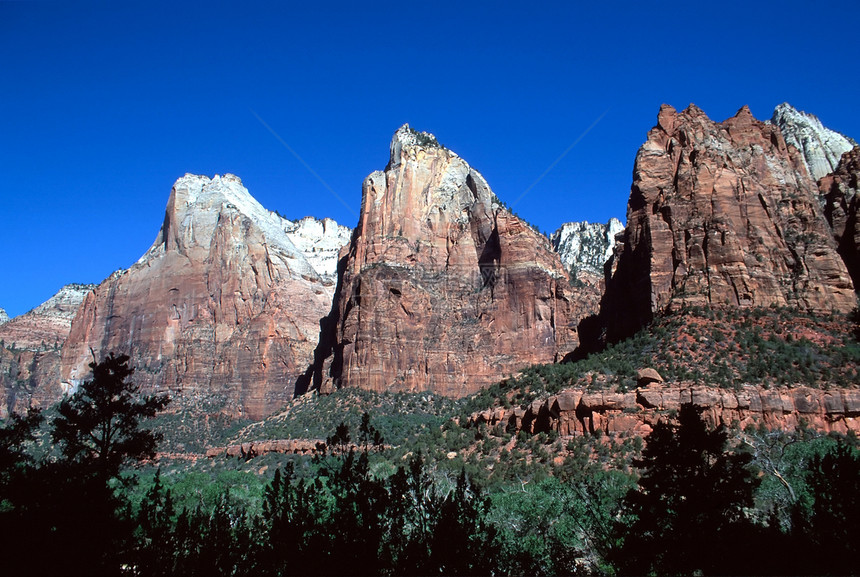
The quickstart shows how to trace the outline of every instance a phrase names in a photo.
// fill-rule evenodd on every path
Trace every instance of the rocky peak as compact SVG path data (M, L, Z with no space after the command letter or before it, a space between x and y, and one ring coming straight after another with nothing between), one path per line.
M292 384L311 360L321 318L329 311L335 287L314 269L303 251L294 245L289 235L314 226L293 223L262 207L234 175L207 177L188 174L176 181L168 199L164 221L153 245L135 265L108 278L88 295L73 323L62 357L62 379L71 387L89 375L90 346L100 355L112 352L128 354L136 370L135 381L144 391L171 390L178 399L191 398L210 403L218 401L225 413L262 418L292 397ZM335 236L341 234L334 221L321 227ZM308 236L308 250L313 252L316 240Z
M10 320L10 318L4 309L0 308L0 325L4 324Z
M0 325L0 340L5 345L0 351L0 418L6 418L11 412L24 410L28 407L47 407L57 401L63 393L60 383L60 350L68 337L73 319L85 298L94 289L94 285L72 284L63 287L52 297L37 307Z
M500 206L485 179L453 152L439 145L433 136L404 126L397 130L391 143L391 158L385 171L373 172L363 183L361 215L348 252L340 290L322 338L315 373L317 387L352 386L376 390L414 391L429 390L452 397L469 394L531 363L559 360L576 346L576 321L597 306L597 290L591 288L576 294L560 261L545 238Z
M35 308L32 312L42 316L63 319L68 321L72 320L77 312L78 308L88 293L97 287L97 285L91 284L82 284L74 283L63 286L58 292L45 302Z
M739 307L780 305L815 311L849 311L854 305L853 285L837 253L818 200L818 189L795 148L786 146L782 133L775 125L756 120L746 106L721 124L712 121L693 105L679 114L666 105L659 110L658 122L637 154L625 230L613 263L601 313L603 329L611 341L629 335L651 319L655 313L686 305L726 306Z
M163 224L153 244L137 263L142 264L172 249L191 258L197 258L210 251L212 242L216 240L216 231L223 218L238 219L252 223L262 236L268 250L276 252L284 259L291 261L291 269L296 275L314 276L318 274L291 241L286 231L293 226L291 222L266 209L250 195L239 177L228 173L223 176L217 175L210 179L206 176L187 174L176 181L170 194Z
M74 317L86 296L96 286L85 284L70 284L62 287L54 296L30 311L6 322L0 328L0 337L7 343L15 343L18 350L41 350L63 344L68 334Z
M397 167L401 162L405 148L408 156L408 150L415 147L426 148L435 148L444 149L432 133L420 132L410 127L408 123L401 126L395 133L392 138L390 145L390 159L387 169ZM450 151L445 149L450 154L456 156Z
M787 144L794 146L801 152L803 161L813 178L817 180L834 171L844 153L852 149L857 144L853 140L835 131L826 128L816 116L798 110L787 103L782 103L775 108L771 122L780 128Z
M287 236L300 251L325 282L332 285L336 282L338 258L339 252L349 242L352 232L350 228L339 224L330 218L318 219L311 217L306 217L296 221L284 220L284 225Z
M572 222L563 224L559 229L550 236L550 241L554 249L559 255L565 267L573 273L584 272L603 277L605 264L612 256L615 243L615 236L624 230L624 225L617 218L612 218L605 224L584 222Z

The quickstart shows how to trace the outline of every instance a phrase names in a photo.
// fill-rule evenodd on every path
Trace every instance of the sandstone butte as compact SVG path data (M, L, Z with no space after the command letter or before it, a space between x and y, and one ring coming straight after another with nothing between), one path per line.
M431 134L414 132L407 124L396 131L390 146L390 160L384 172L374 172L363 182L361 214L351 244L345 249L341 284L318 351L313 385L325 390L353 386L376 391L430 391L453 397L467 395L531 364L559 361L578 345L577 324L582 317L596 311L599 298L597 287L575 288L548 239L517 218L499 202L482 176L453 152L439 145Z
M627 225L619 240L610 268L599 320L586 322L581 329L592 340L615 341L630 335L656 315L688 305L744 307L779 305L815 312L848 312L856 305L852 281L839 254L818 199L819 190L798 150L787 145L778 126L756 120L745 106L732 118L717 124L694 105L679 113L669 105L661 106L658 121L637 153L627 215Z
M860 147L856 147L843 155L834 173L822 178L819 182L819 189L824 201L824 212L838 246L838 251L844 261L856 287L860 287L860 214L860 194Z
M170 195L162 228L150 249L130 269L117 272L88 294L74 320L62 354L62 379L71 390L88 375L93 349L99 357L110 352L129 354L135 369L134 381L145 392L170 392L177 400L201 402L232 415L260 419L279 408L293 396L295 380L311 359L319 332L319 320L328 313L334 291L334 282L316 271L287 235L296 225L263 208L234 175L212 177L187 175L177 180ZM349 230L335 225L329 234L345 240Z

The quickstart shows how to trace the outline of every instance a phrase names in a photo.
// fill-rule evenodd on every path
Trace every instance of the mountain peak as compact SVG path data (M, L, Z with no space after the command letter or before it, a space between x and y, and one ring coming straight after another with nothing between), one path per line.
M813 179L818 180L835 170L842 155L853 148L856 143L851 139L833 130L826 128L816 116L798 110L786 102L777 106L770 121L781 130L787 144L792 145L800 151L804 161Z
M452 157L457 155L439 143L435 136L431 133L414 130L407 122L395 131L390 144L390 160L387 168L393 168L400 165L403 150L413 147L418 147L426 149L436 148L447 151Z

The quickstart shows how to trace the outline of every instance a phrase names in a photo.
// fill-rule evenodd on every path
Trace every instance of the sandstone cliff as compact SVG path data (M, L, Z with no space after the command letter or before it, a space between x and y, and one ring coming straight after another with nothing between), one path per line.
M775 108L771 121L782 131L786 144L793 146L801 153L803 161L814 180L818 180L835 170L843 154L853 148L856 144L849 138L839 133L824 127L821 122L816 116L797 110L787 103L783 103Z
M15 343L15 348L23 350L42 350L58 348L62 345L68 335L73 318L88 292L95 288L95 285L71 284L63 287L47 301L34 309L7 322L0 329L0 339L8 345Z
M593 434L598 431L608 434L647 435L659 419L668 417L684 403L691 403L704 409L703 417L712 425L737 425L744 428L761 424L771 429L792 431L803 425L826 433L835 432L844 434L860 432L860 390L825 390L806 388L763 389L747 385L736 391L687 384L673 385L654 384L628 392L591 392L581 389L568 389L545 399L535 401L527 408L494 408L475 414L469 419L472 425L484 424L504 430L536 433L553 431L566 436Z
M0 325L1 325L9 321L10 319L8 315L4 309L0 308Z
M723 123L715 123L693 104L681 113L664 104L659 113L658 122L637 154L625 232L614 258L601 307L600 331L611 341L631 334L658 313L683 305L706 305L739 307L783 305L810 311L851 311L855 301L851 280L834 244L818 200L818 190L796 148L788 146L777 126L754 119L747 106Z
M819 182L819 189L824 201L824 213L833 231L840 255L843 259L855 285L855 289L860 288L860 214L860 194L860 146L844 154L834 173L824 177Z
M22 411L31 406L45 408L58 399L62 393L60 382L60 350L68 336L73 318L86 295L95 285L70 284L63 287L47 301L34 309L7 322L0 326L0 340L3 344L0 354L0 418L4 418L12 411Z
M100 357L111 351L129 354L136 372L133 379L145 391L170 391L174 397L202 400L231 415L261 418L291 398L296 377L310 361L319 331L319 320L329 311L334 285L315 269L289 238L297 226L262 207L233 174L211 178L187 174L176 182L170 195L162 228L151 248L130 269L117 272L88 295L74 321L62 357L62 379L71 386L88 376L92 347ZM332 222L334 236L340 233Z
M349 248L345 251L341 285L316 361L316 386L357 387L379 391L431 391L450 396L464 396L529 364L559 360L577 345L576 324L581 317L596 309L598 297L595 288L572 289L567 273L546 239L502 207L482 176L453 152L440 146L433 136L401 126L390 145L390 161L384 172L374 172L364 181L361 215Z
M611 258L615 244L615 236L625 229L620 220L613 218L606 224L583 222L572 222L563 224L559 229L550 236L550 241L554 249L559 255L564 266L574 274L581 273L603 277L605 264Z

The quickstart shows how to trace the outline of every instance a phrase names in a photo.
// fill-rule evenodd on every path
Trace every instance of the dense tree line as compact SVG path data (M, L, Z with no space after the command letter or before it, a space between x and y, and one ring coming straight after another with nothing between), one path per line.
M259 510L249 510L224 490L216 506L180 504L169 484L157 472L140 499L130 499L136 478L129 464L153 456L159 438L141 424L167 404L167 398L141 396L131 383L127 357L111 357L91 365L94 377L58 407L55 418L47 420L37 411L11 416L0 430L0 534L6 571L21 575L246 575L613 574L857 574L860 503L860 458L852 438L809 453L791 480L781 479L790 497L757 504L762 476L774 476L754 465L763 459L743 446L731 446L726 428L708 429L696 408L683 405L676 420L657 424L636 464L637 477L620 471L597 471L568 479L520 480L515 486L487 493L465 469L454 475L419 452L375 468L370 457L383 449L383 439L365 413L356 432L341 424L327 441L310 475L298 472L294 461L285 460L265 486ZM52 451L38 441L46 427L50 434ZM786 472L785 465L772 459L773 473Z

